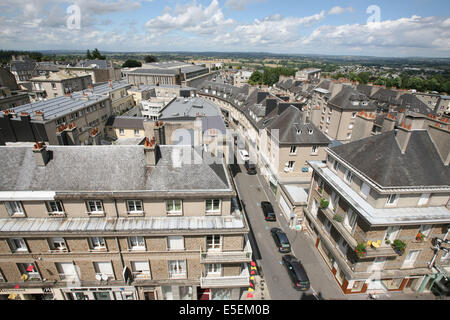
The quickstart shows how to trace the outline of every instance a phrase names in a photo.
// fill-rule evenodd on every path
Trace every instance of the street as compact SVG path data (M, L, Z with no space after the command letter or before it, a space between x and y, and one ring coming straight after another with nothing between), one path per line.
M262 269L263 276L268 287L271 299L278 300L344 299L345 298L322 258L314 247L313 241L302 231L289 230L288 223L279 208L274 195L261 176L257 175L251 176L247 174L243 165L234 164L230 167L240 198L244 205L250 227L252 231L249 237L251 242L255 260ZM295 255L302 263L309 277L312 287L306 292L296 291L285 267L282 263L282 254L278 251L270 232L270 228L279 227L287 234L292 248L291 254ZM277 217L277 222L266 222L261 208L261 201L271 201Z

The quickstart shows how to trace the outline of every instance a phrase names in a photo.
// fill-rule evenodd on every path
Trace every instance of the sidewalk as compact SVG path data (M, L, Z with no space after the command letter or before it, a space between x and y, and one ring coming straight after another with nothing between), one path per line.
M254 281L253 281L255 285L254 291L252 291L252 292L248 290L244 291L241 297L241 300L257 301L260 300L271 300L267 286L264 280L261 276L257 275L258 276L254 276ZM247 295L250 293L253 297Z

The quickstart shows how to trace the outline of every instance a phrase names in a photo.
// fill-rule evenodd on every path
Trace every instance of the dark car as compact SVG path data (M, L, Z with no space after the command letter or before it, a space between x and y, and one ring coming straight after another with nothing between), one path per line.
M257 173L256 169L256 165L251 163L248 161L245 162L245 167L247 171L248 174L251 175L256 175Z
M286 234L279 228L272 228L271 231L272 236L278 248L281 253L287 253L291 252L291 246Z
M303 266L294 256L290 255L283 255L282 258L284 265L285 265L289 275L294 284L294 288L298 290L305 291L310 288L310 282L306 272Z
M264 214L265 220L270 221L276 221L276 216L273 208L270 202L261 202L261 206Z

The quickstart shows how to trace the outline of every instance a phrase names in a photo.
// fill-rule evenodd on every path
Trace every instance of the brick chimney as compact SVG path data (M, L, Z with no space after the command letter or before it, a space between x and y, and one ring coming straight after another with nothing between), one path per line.
M164 145L166 144L165 133L165 124L161 121L155 121L154 132L154 136L156 144L160 145Z
M46 166L46 165L49 161L50 157L49 153L46 149L46 145L44 143L36 142L33 148L33 152L34 156L37 166Z
M71 145L78 145L80 144L78 135L78 131L76 126L74 122L73 121L70 125L69 124L65 130L65 131L67 135L68 144Z
M44 121L45 119L43 112L39 111L35 111L35 120L38 121Z
M98 129L99 128L94 128L90 133L90 139L92 140L92 144L95 145L101 145L101 138L100 133Z
M402 124L398 129L396 133L396 139L399 146L402 154L404 154L406 151L412 132L411 127L411 125L407 126L403 122Z
M160 157L161 157L159 147L156 143L156 139L154 138L150 141L147 137L145 140L144 148L146 167L148 167L156 166L156 165Z

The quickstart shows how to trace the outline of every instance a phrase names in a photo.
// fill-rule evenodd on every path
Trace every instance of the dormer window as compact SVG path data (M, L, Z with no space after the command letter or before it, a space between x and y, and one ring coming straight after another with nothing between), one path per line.
M309 135L312 135L313 133L313 129L309 129L308 132Z
M301 129L297 129L297 134L301 135L299 134L301 134Z

